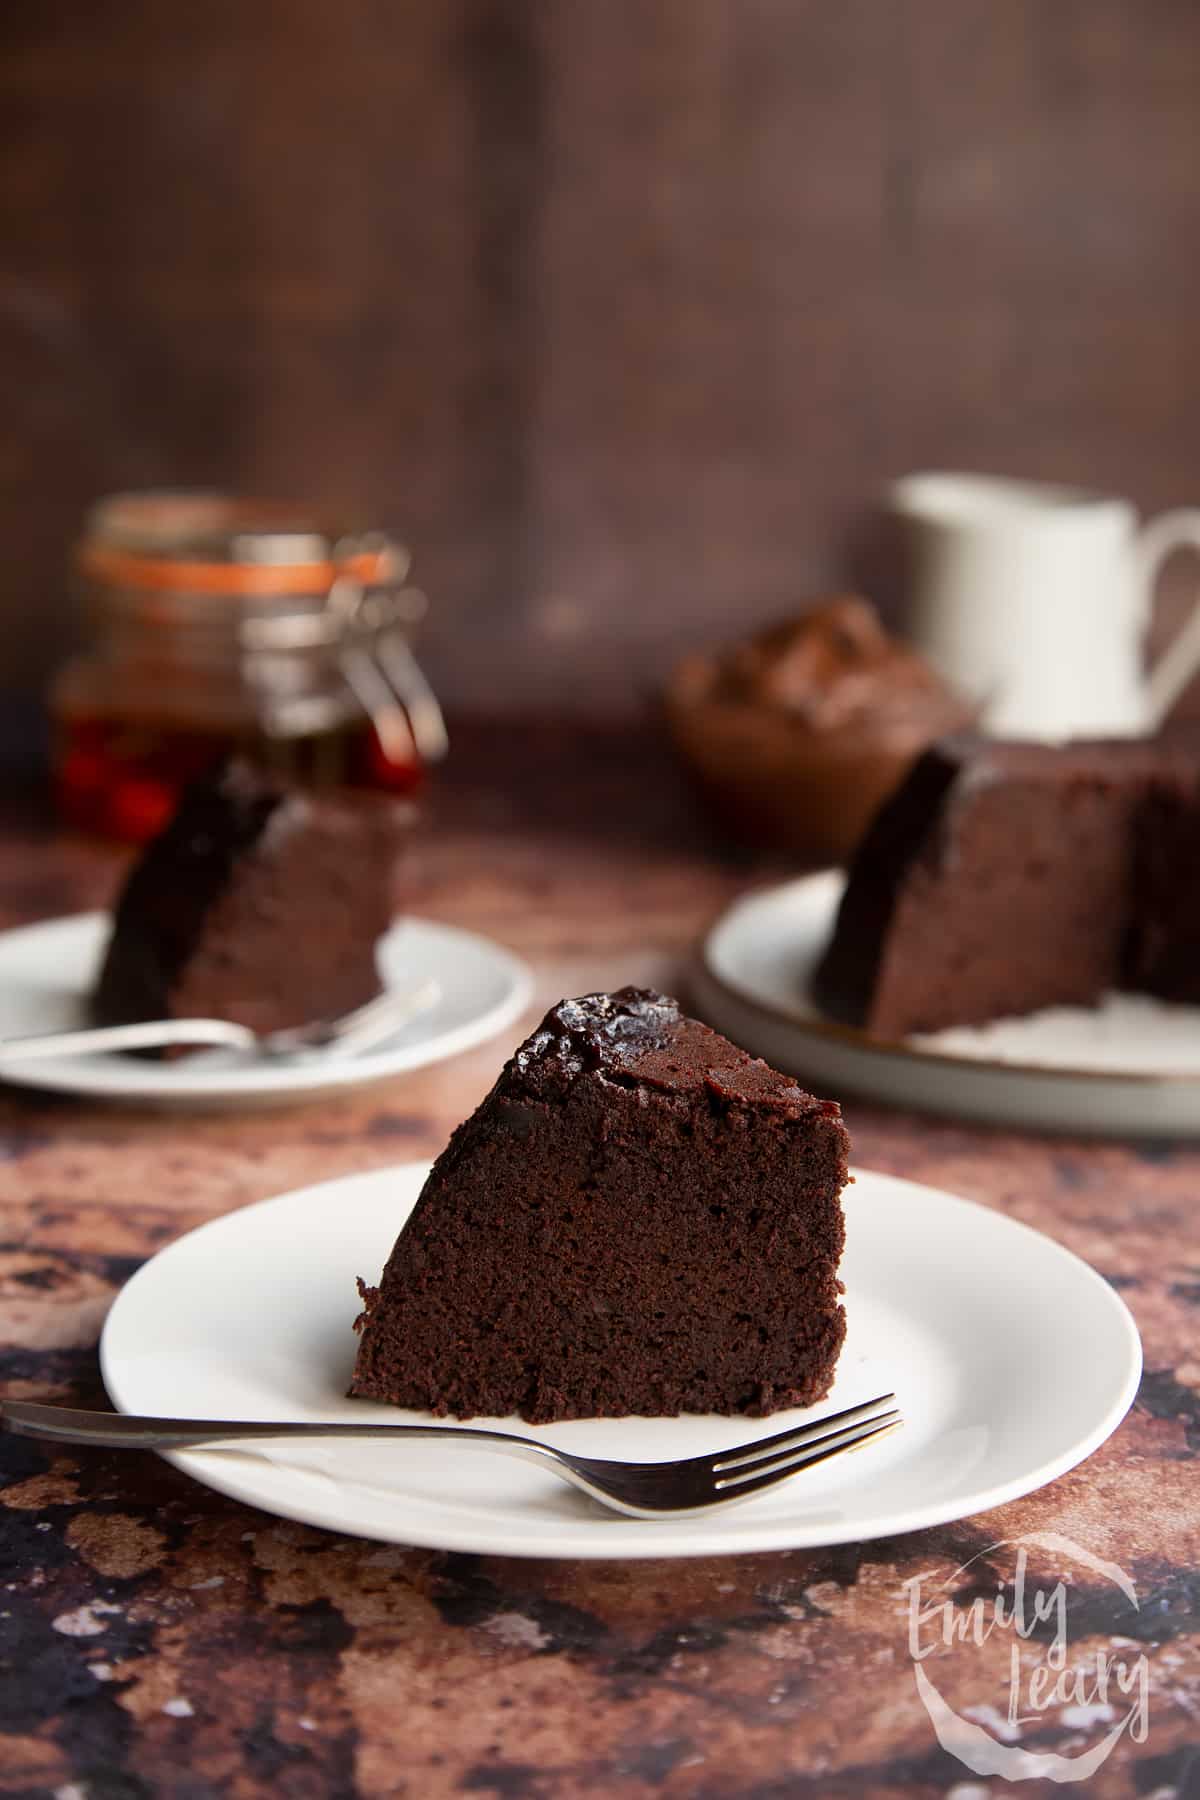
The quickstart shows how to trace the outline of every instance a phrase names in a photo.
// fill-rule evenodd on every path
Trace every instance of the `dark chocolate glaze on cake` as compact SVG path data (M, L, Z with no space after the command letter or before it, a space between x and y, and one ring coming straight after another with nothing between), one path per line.
M845 1234L839 1196L847 1177L848 1142L837 1104L818 1100L651 991L627 989L560 1002L512 1058L478 1111L455 1132L398 1239L377 1288L366 1287L353 1394L454 1416L519 1414L532 1421L583 1416L693 1412L764 1413L817 1400L828 1390L845 1329L837 1271Z
M630 988L561 1001L514 1056L512 1066L516 1080L533 1093L544 1094L588 1071L600 1071L611 1081L631 1079L669 1093L703 1090L719 1096L762 1104L797 1115L832 1106L804 1092L797 1084L703 1025L683 1015L676 1002L652 990Z

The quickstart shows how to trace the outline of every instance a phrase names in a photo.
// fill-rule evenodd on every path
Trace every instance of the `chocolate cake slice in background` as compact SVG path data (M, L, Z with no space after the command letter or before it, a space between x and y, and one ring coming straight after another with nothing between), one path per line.
M584 1416L765 1413L818 1401L829 1390L845 1330L837 1271L845 1234L839 1196L847 1178L848 1140L837 1104L816 1099L654 993L627 988L559 1003L505 1067L494 1088L440 1156L375 1288L366 1286L352 1394L436 1414L520 1416L535 1422Z
M232 761L187 791L173 820L135 862L115 908L114 927L93 1000L93 1015L104 1024L170 1017L217 1017L265 1032L344 1012L371 998L379 989L374 946L391 921L395 896L394 869L412 809L378 796L314 793L281 784L245 761Z
M1149 992L1167 1000L1200 1006L1200 731L1176 729L1163 744L1158 765L1136 816L1133 859L1134 871L1131 916L1123 953L1122 982L1128 988Z
M1073 742L1062 746L958 737L931 748L876 816L852 864L832 939L814 980L815 997L828 1014L888 1039L1063 1005L1091 1005L1115 987L1148 990L1170 1000L1200 1002L1200 735L1183 729L1165 738Z

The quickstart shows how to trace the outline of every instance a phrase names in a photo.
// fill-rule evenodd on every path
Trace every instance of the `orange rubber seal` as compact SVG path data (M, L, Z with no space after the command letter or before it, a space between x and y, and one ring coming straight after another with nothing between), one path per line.
M237 598L245 597L300 596L327 591L339 575L348 575L368 586L390 579L393 573L392 552L388 549L356 554L336 563L328 561L293 564L262 564L188 561L151 557L86 543L77 550L77 567L86 575L110 584L162 592L183 592Z

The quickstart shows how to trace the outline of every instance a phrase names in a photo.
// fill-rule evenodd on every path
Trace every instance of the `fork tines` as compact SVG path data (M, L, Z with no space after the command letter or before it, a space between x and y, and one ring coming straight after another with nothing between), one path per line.
M895 1394L889 1393L802 1426L762 1439L715 1458L711 1466L716 1488L732 1498L734 1493L748 1493L758 1487L769 1485L800 1469L856 1447L894 1430L902 1421Z

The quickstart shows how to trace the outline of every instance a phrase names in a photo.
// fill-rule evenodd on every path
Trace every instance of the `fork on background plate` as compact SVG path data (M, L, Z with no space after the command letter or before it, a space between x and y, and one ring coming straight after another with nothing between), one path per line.
M34 1059L163 1048L220 1047L251 1051L267 1060L334 1051L351 1056L382 1042L437 1004L442 992L438 981L429 979L412 989L389 988L347 1014L261 1035L233 1021L214 1019L172 1019L76 1029L0 1040L0 1075L6 1062L23 1064Z
M451 1441L532 1461L620 1513L642 1519L672 1519L704 1513L749 1499L812 1467L888 1434L903 1422L894 1394L889 1393L806 1424L711 1454L664 1462L626 1462L580 1456L523 1436L469 1427L338 1423L184 1420L78 1410L22 1401L0 1402L0 1423L16 1433L69 1443L160 1450L219 1446L250 1441L307 1438L362 1438Z

